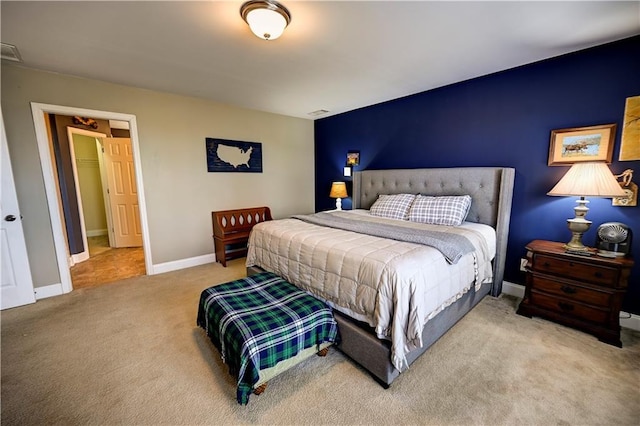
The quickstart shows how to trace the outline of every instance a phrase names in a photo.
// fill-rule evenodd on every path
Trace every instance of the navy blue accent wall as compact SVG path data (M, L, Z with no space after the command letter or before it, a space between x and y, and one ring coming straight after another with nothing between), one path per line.
M374 169L471 166L507 166L517 169L505 275L507 281L524 284L524 275L519 270L519 259L525 255L524 247L530 240L541 239L567 242L571 236L565 221L573 216L574 197L552 197L545 195L565 173L569 167L547 166L551 130L618 123L611 169L617 175L629 168L635 171L634 181L640 185L640 161L618 161L626 97L640 96L640 36L631 38L402 98L315 121L316 211L334 208L336 202L328 197L332 180L351 180L342 176L348 150L360 150L360 164L355 170ZM594 246L598 224L610 221L627 223L636 234L632 247L636 260L623 310L640 315L640 207L612 207L610 199L591 198L587 218L594 222L582 240L588 245ZM342 208L351 209L351 199L344 199Z

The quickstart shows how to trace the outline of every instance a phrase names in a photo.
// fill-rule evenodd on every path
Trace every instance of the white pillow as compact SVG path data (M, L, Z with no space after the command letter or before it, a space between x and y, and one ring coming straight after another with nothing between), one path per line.
M395 194L391 195L379 195L378 199L373 204L370 209L370 214L377 216L394 219L407 220L410 207L416 196L413 194Z
M415 222L440 225L459 226L463 223L467 216L471 205L472 199L470 195L456 196L436 196L438 197L417 195L414 200L410 208L408 215L408 220Z

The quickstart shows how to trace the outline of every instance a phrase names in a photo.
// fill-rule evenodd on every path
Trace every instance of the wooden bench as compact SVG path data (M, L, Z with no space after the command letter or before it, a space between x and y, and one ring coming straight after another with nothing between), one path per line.
M258 223L272 219L269 207L258 207L219 211L212 211L212 217L213 233L216 261L226 267L226 261L235 258L246 256L247 252L247 242L252 228Z

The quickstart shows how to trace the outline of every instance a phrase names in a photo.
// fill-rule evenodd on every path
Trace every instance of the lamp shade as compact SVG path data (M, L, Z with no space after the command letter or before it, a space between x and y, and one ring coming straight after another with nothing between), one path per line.
M282 5L276 1L270 0L252 0L243 4L240 11L242 17L247 23L252 31L256 36L265 40L274 40L280 37L291 20L291 16L288 10Z
M566 174L562 178L547 194L553 196L603 197L608 198L626 196L620 185L606 164L601 162L582 162L580 163L574 163Z
M330 196L332 198L344 198L348 197L347 191L346 188L346 183L344 182L333 182L331 187Z

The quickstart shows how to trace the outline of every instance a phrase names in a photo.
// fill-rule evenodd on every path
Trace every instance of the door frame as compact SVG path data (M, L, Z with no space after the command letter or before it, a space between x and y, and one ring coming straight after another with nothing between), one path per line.
M113 247L115 244L114 227L108 190L108 181L106 168L104 160L104 143L103 138L96 138L96 148L98 151L98 159L101 181L103 201L107 223L107 231L109 246Z
M133 151L136 183L138 190L138 200L146 273L148 275L154 275L150 245L147 213L143 180L136 115L128 114L31 102L32 116L34 123L45 187L45 191L50 215L57 261L63 293L68 293L73 290L67 255L68 245L64 233L64 226L61 214L61 208L57 194L55 177L52 165L53 161L45 120L45 114L90 117L97 119L128 121Z
M103 138L108 136L104 133L96 132L68 126L67 131L72 162L72 166L76 195L78 202L79 218L80 216L82 238L84 247L83 252L70 255L71 265L82 262L90 258L89 251L85 219L84 214L84 210L77 167L77 163L75 151L75 144L73 139L73 135L81 135L96 138Z

